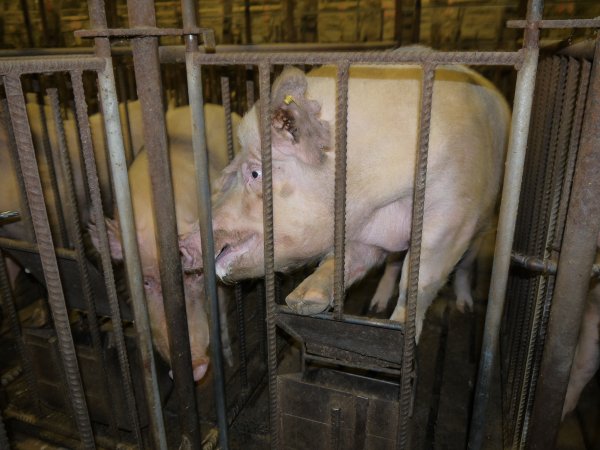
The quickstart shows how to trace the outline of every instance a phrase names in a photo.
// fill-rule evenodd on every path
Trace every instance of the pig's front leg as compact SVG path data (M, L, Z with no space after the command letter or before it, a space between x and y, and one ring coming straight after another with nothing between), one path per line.
M320 313L326 310L332 305L333 301L334 257L331 253L321 263L314 273L308 277L293 291L286 298L287 305L298 314L307 315L312 315ZM348 243L345 250L345 287L349 286L364 276L370 268L381 263L386 253L379 248L358 243Z
M386 261L385 269L370 303L369 310L373 312L381 312L385 310L393 294L398 282L398 277L402 269L403 263L403 259L399 254L389 255Z

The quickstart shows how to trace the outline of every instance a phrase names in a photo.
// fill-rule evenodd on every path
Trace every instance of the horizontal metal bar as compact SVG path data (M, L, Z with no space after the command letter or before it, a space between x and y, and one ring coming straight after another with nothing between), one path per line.
M73 33L76 37L85 38L108 37L134 37L157 36L180 36L192 34L196 35L208 32L212 32L212 30L208 28L193 27L188 29L170 28L146 27L140 27L138 28L120 28L96 30L77 30Z
M551 20L528 21L526 20L511 20L507 21L507 28L525 28L537 25L538 28L549 29L572 28L600 28L600 16L599 18L587 19L573 19Z
M347 315L345 314L342 321L353 324L397 330L402 330L403 326L398 322L385 319L377 319L359 316ZM276 312L278 314L283 314L298 315L286 305L277 305ZM334 317L332 313L322 313L311 316L323 320L334 320Z
M555 275L557 272L558 261L554 259L547 259L545 260L534 256L526 255L516 252L512 252L511 257L511 262L515 265L533 272L537 272L543 275ZM591 273L591 277L600 277L600 264L594 264Z
M302 52L294 53L272 52L259 53L197 54L193 55L197 64L214 65L226 65L259 64L267 61L271 64L334 64L338 62L347 62L353 64L365 64L369 63L380 64L454 64L519 66L523 59L522 50L514 52L440 52L419 48L414 50L375 52L316 52L306 53Z
M251 45L216 45L216 53L235 53L250 52L254 53L277 52L350 51L367 51L391 49L397 46L396 41L381 41L383 42L351 43L304 43L292 44L288 43ZM17 49L0 49L0 58L48 56L94 55L94 47L77 47L75 48L39 48ZM185 45L168 45L159 47L159 56L162 63L185 63ZM132 52L130 45L117 44L112 46L111 50L112 56L131 56ZM204 53L202 46L198 51Z
M345 361L339 361L335 359L322 357L308 353L305 353L304 358L308 360L326 364L341 365L347 367L376 371L377 372L386 374L399 376L401 373L401 369L391 369L373 365L368 366L364 365L357 364Z
M38 246L30 242L19 240L0 237L0 248L8 250L17 250L38 253ZM76 259L76 252L73 250L62 248L55 248L56 257L68 259L75 261Z
M20 220L20 213L17 211L3 211L1 212L0 213L0 226L9 223Z
M58 57L54 56L44 56L13 58L4 58L0 59L0 75L11 74L41 73L50 72L57 72L75 70L102 70L105 65L104 59L84 54L66 56L68 55Z

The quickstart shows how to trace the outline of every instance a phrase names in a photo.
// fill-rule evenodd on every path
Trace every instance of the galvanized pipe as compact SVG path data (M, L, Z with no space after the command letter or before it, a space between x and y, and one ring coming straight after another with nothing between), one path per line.
M549 321L547 335L533 409L530 445L532 449L544 449L553 447L558 429L574 352L586 298L589 287L589 275L598 249L592 243L597 242L600 229L600 179L598 175L600 168L600 39L597 38L580 145L561 251Z
M144 387L154 446L160 450L167 449L166 436L150 330L149 317L145 296L137 238L124 148L112 61L110 54L110 44L107 38L96 38L94 41L97 55L102 59L104 69L98 72L98 82L108 149L111 178L121 232L126 273L135 322L137 340L144 378ZM95 28L107 28L103 0L90 0L88 4L91 26ZM98 205L94 210L96 224L102 249L108 249L104 219L101 209ZM112 270L107 251L101 249L102 260L105 277L112 277ZM112 307L113 321L119 317L114 313L119 311L116 305ZM109 284L114 287L114 281Z
M261 151L263 176L262 181L263 203L264 251L266 319L268 376L269 387L270 447L275 450L281 448L279 424L280 418L277 394L277 339L275 318L276 314L274 258L273 200L272 181L271 122L270 62L265 60L259 66L260 117Z
M112 269L101 195L92 145L92 139L81 72L71 72L71 79L75 103L75 109L81 142L81 148L83 160L89 191L92 217L96 225L98 238L100 245L99 251L101 258L103 273L111 314L113 329L123 384L123 388L131 422L131 426L135 432L138 443L142 444L142 439L140 425L137 413L137 409L122 323L121 315L114 277Z
M431 116L433 88L435 72L435 65L427 64L423 66L423 80L420 103L419 129L412 204L411 233L408 260L409 265L406 310L406 320L404 326L404 335L402 359L402 375L401 379L396 447L399 450L411 448L409 424L412 413L413 397L417 381L416 374L415 350L416 322L421 248L422 241L424 209Z
M23 172L27 195L47 288L50 307L54 322L64 369L76 424L81 436L82 445L86 448L95 449L95 444L77 361L73 339L70 330L69 320L53 243L52 236L44 199L37 163L27 116L25 100L19 78L14 75L7 75L4 79L9 111L15 135L21 167Z
M209 162L206 144L201 67L193 62L193 55L198 51L197 36L189 35L185 37L187 46L186 63L188 94L191 112L192 134L192 145L196 174L196 186L198 197L198 207L202 252L204 280L204 292L210 306L210 336L214 373L213 378L220 446L223 450L228 450L228 433L227 408L225 394L225 379L223 362L219 305L216 283L214 243L212 224L211 195L209 173ZM196 20L194 4L192 0L182 0L182 8L186 13L184 17L184 28L191 28L195 26Z
M489 294L478 375L475 391L474 403L469 438L469 448L473 450L481 449L484 441L488 402L499 345L499 335L506 294L508 275L523 173L535 83L539 52L538 45L538 30L534 28L526 31L525 38L524 59L519 71L517 78L510 134L503 186L490 289ZM543 8L543 0L531 0L527 16L529 21L540 20Z
M336 134L334 215L334 268L333 297L334 317L337 321L343 319L343 307L345 287L345 266L346 202L347 143L348 103L348 89L349 65L346 61L338 65L337 70L336 89L337 93L336 104Z
M162 91L162 84L158 54L158 37L134 37L132 44L134 67L138 97L141 104L144 141L148 156L148 162L152 192L152 201L155 213L157 255L164 306L169 344L170 361L178 404L179 421L183 442L188 442L193 448L197 448L201 442L198 413L196 409L196 404L186 306L183 284L183 274L179 249L173 182L171 178L171 163L168 150ZM154 3L150 0L127 0L130 27L156 27ZM213 355L215 369L218 370L219 355Z
M64 125L60 113L58 93L55 88L51 88L46 91L50 101L57 140L59 153L58 157L62 172L65 189L65 215L70 219L65 225L75 250L77 266L81 282L83 297L87 307L88 324L92 342L92 347L96 360L102 363L102 374L101 378L104 406L108 412L112 401L112 397L108 382L108 376L102 350L102 344L98 324L95 300L91 287L79 216L79 212L70 160L65 135ZM114 415L110 415L109 420L110 430L114 437L118 437L117 426Z

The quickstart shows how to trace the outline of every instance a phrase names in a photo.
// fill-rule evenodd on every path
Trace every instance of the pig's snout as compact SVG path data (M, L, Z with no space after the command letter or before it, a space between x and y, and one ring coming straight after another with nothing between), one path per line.
M192 362L193 372L193 378L195 382L200 381L205 375L208 369L209 364L210 360L206 357L202 357ZM173 374L172 370L169 370L169 377L173 380Z

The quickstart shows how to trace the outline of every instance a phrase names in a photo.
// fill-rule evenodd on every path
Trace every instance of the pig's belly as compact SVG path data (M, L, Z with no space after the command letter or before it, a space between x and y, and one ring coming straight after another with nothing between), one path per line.
M386 205L377 209L362 221L360 228L359 241L364 244L376 246L390 252L396 252L408 249L410 234L411 213L410 200L406 199L402 199Z

